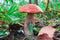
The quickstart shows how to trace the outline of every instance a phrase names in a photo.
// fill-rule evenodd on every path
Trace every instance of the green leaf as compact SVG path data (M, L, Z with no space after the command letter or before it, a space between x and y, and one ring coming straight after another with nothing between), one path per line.
M33 30L33 26L35 25L31 24L29 26L30 32L34 31Z
M51 20L51 13L50 12L46 12L46 14L49 20L50 18Z
M13 13L13 12L18 10L18 6L14 4L13 4L8 11L8 13Z
M60 31L60 28L56 28L56 31Z
M51 12L51 17L54 18L55 17L55 13L53 9Z
M13 0L6 0L6 3L11 2L12 4Z
M0 12L4 11L3 6L0 6Z
M36 31L39 32L41 28L35 28L35 27L32 29Z

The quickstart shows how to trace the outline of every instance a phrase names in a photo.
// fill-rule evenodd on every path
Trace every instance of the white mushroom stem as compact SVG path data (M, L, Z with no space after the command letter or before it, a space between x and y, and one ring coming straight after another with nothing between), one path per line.
M24 31L26 36L29 35L33 35L33 31L31 32L30 33L29 26L30 24L34 24L34 14L32 13L28 13L27 20L25 20L24 27Z

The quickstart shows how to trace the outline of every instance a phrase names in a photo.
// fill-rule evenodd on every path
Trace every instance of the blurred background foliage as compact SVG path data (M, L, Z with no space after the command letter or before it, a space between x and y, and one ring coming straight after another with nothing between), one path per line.
M50 24L54 24L55 22L55 24L59 22L60 24L59 19L60 21L60 1L58 0L0 0L0 21L2 21L3 23L3 21L7 23L8 24L13 23L17 24L15 23L23 23L26 17L27 17L27 12L26 14L24 13L19 13L18 11L22 6L30 3L35 4L37 4L40 8L41 6L41 8L43 11L43 13L39 15L40 14L35 14L35 17L41 19L39 20L43 22L40 23L47 22ZM52 20L52 21L51 22L51 20ZM55 21L54 22L54 20L55 20Z
M40 25L41 26L40 24L47 26L48 25L51 24L53 26L60 23L60 0L0 0L0 25L1 23L4 23L9 25L11 22L12 24L24 23L24 20L26 19L27 16L27 13L21 13L17 11L20 9L21 7L24 6L24 5L29 4L29 3L36 4L42 9L43 13L42 14L35 14L35 16L36 18L40 19L40 22L38 26ZM35 34L37 34L39 31L40 30L40 27L39 28L38 27L36 28L36 27L33 28L34 31L36 31ZM60 30L60 28L57 28L57 31ZM6 25L5 27L7 27ZM2 32L0 33L1 34ZM3 27L3 26L2 26ZM0 28L1 29L1 28ZM6 29L6 28L5 28ZM4 30L4 29L3 29ZM4 32L5 32L5 31ZM8 32L8 31L7 31Z

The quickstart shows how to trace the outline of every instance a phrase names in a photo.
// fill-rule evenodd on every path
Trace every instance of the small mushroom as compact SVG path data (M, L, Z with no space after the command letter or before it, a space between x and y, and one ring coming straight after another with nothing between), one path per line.
M34 33L29 31L29 26L30 24L34 24L34 14L41 13L42 13L42 11L40 7L35 4L28 4L24 6L20 9L19 8L19 12L26 13L28 14L27 19L26 21L25 19L24 28L25 35L32 35Z
M51 39L53 39L55 31L57 30L50 25L47 26L42 28L41 29L38 35L39 36L43 34L47 34Z
M54 40L47 35L49 34L44 34L46 33L43 34L38 36L36 40Z

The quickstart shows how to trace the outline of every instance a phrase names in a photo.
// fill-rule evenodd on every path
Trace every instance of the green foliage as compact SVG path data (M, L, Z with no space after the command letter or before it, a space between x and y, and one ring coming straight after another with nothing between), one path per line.
M3 7L1 5L0 7L0 12L2 12L3 11Z
M60 28L56 28L57 31L60 31Z
M28 3L28 2L25 1L25 0L21 0L19 1L20 5L24 5Z
M33 28L34 24L30 24L29 27L30 32L34 31L33 30Z
M41 28L35 28L35 27L32 29L36 31L39 32Z
M34 4L35 3L34 0L31 0L31 3Z
M58 18L60 18L60 14L57 14Z
M19 8L20 7L22 6L18 5L14 2L12 3L6 3L0 6L0 18L1 16L0 21L3 21L9 24L9 23L13 22L11 23L18 23L24 21L25 18L27 14L21 13L18 12ZM12 2L10 0L6 0L8 2Z
M53 0L51 1L53 6L54 10L58 10L59 12L60 8L60 1L58 0Z
M10 2L11 3L14 1L12 0L6 0L6 3Z
M46 8L45 0L39 0L38 5L38 7L39 5L44 12Z

